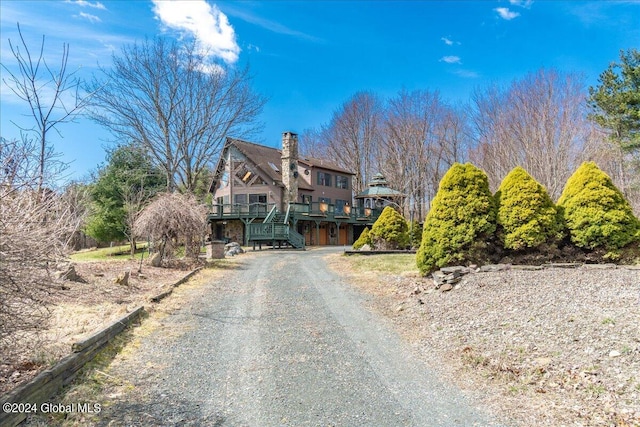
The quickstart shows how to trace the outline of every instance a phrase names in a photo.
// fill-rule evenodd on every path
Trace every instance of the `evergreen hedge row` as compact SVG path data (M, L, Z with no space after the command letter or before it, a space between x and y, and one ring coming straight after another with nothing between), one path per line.
M605 256L614 259L620 255L621 250L640 240L640 221L635 217L629 204L607 175L592 162L586 162L570 177L556 207L544 188L521 167L514 168L504 179L495 195L490 194L486 173L471 164L454 164L443 177L424 224L421 243L416 256L417 266L423 275L445 266L464 263L482 263L493 246L500 246L499 250L513 253L537 249L564 242L586 250L599 250L607 252Z

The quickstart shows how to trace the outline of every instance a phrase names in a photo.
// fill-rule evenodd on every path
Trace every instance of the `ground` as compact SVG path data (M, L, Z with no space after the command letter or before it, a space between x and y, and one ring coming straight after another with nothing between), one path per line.
M139 262L120 259L111 261L75 262L76 271L85 282L64 281L52 284L50 299L50 318L46 329L36 336L31 335L20 340L24 349L15 357L9 358L3 355L0 365L0 395L33 377L39 372L48 367L64 356L70 353L72 344L82 338L91 335L124 315L139 305L150 306L148 298L159 293L163 287L175 282L187 274L189 270L182 268L172 269L152 267L145 263L141 266ZM129 286L121 286L113 280L126 271L130 272Z
M326 258L336 274L368 297L363 300L369 309L389 319L426 365L436 367L442 377L465 390L508 426L640 426L640 271L624 268L603 270L590 268L564 269L557 268L538 271L512 270L468 275L450 292L436 291L430 279L419 277L411 255L362 256L346 257L334 252ZM170 325L172 316L212 286L212 281L227 275L225 270L211 270L185 287L157 308L159 316L151 315L121 353L131 358L144 338L158 330L173 339L182 334ZM108 282L126 265L106 265L109 270L102 278L101 293L87 292L84 304L97 303L98 314L121 310L117 317L136 304L132 290L123 290ZM94 388L111 400L126 400L131 384L117 379L107 363L103 363L68 393L72 396L87 395L87 388ZM138 279L137 290L152 293L159 284L146 270L149 279ZM309 323L306 327L312 340L324 340L323 333ZM227 261L231 266L247 262L255 255L250 254ZM217 320L233 324L242 318L226 317ZM80 329L92 329L88 314ZM77 338L68 333L61 337L70 343ZM292 360L304 362L300 354L291 354ZM288 311L298 310L297 304L285 307Z
M411 269L412 260L403 255L381 258L333 256L332 263L336 270L348 272L349 281L368 293L376 295L375 308L391 319L424 358L441 367L441 371L459 386L474 393L494 412L509 420L509 425L530 426L640 426L640 270L623 267L608 269L586 266L574 269L554 268L537 271L512 270L468 275L450 292L437 292L431 279L421 277ZM395 274L392 265L405 265L407 273Z

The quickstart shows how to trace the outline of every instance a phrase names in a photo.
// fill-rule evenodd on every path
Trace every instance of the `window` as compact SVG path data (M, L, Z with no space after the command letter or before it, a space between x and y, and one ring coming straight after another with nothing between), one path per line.
M247 195L245 194L235 194L234 197L234 204L246 204L247 202Z
M330 198L320 197L319 200L320 203L327 203L327 204L331 203L331 199Z
M336 175L336 187L342 189L348 189L349 187L349 178L346 176Z
M302 203L308 204L312 202L312 196L310 195L302 195Z
M344 200L336 199L335 204L335 209L336 213L343 213L344 211L344 206L348 205L348 201Z
M238 170L237 168L236 177L239 179L244 183L247 183L254 174L247 166L246 164L242 164L240 168Z
M249 208L250 212L254 213L261 212L266 213L267 209L267 193L261 193L259 194L249 194Z
M268 162L269 166L276 172L280 172L280 169L273 163L272 162Z
M318 185L329 186L331 186L331 174L330 174L323 172L318 172Z
M226 187L228 185L229 181L229 174L228 170L225 169L225 170L221 175L219 183L219 187L222 188Z
M266 193L263 193L259 194L250 194L249 197L249 202L250 204L259 203L266 204L267 202L267 197Z

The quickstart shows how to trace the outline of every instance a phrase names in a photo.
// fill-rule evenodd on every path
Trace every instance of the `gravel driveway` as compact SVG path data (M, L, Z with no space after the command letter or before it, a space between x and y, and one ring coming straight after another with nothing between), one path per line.
M410 347L394 332L388 320L366 309L368 297L353 288L327 269L323 256L339 251L333 247L302 252L268 251L245 254L238 269L230 270L222 283L212 283L200 288L201 292L179 310L163 320L163 326L141 340L140 347L113 365L108 375L127 379L132 388L121 396L112 396L99 415L99 425L317 426L482 426L495 425L454 388L439 381L433 372L412 355Z

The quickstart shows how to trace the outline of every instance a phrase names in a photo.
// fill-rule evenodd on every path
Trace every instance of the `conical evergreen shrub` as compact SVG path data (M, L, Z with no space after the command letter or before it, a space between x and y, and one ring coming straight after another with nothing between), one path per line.
M422 238L423 230L418 221L414 220L410 225L409 235L410 239L410 244L412 248L419 248L421 244Z
M498 208L497 214L498 236L505 249L518 250L529 248L534 248L544 243L551 243L561 238L562 222L557 210L544 187L540 184L522 168L518 166L511 171L503 180L495 196Z
M352 246L354 250L360 250L365 244L372 245L369 228L367 226L362 232L359 237L354 243Z
M418 269L424 275L440 267L465 261L476 262L484 258L485 241L494 235L496 224L496 210L495 201L489 189L488 179L485 173L470 163L464 164L455 163L443 177L424 224L422 242L416 257Z
M632 242L637 241L640 236L640 223L634 215L628 202L614 184L609 176L597 167L594 162L584 162L569 179L558 202L558 206L562 209L565 221L572 241L576 246L588 249L603 248L613 253Z
M373 225L369 235L376 249L381 249L386 250L404 248L409 245L408 225L405 219L398 211L387 205Z

